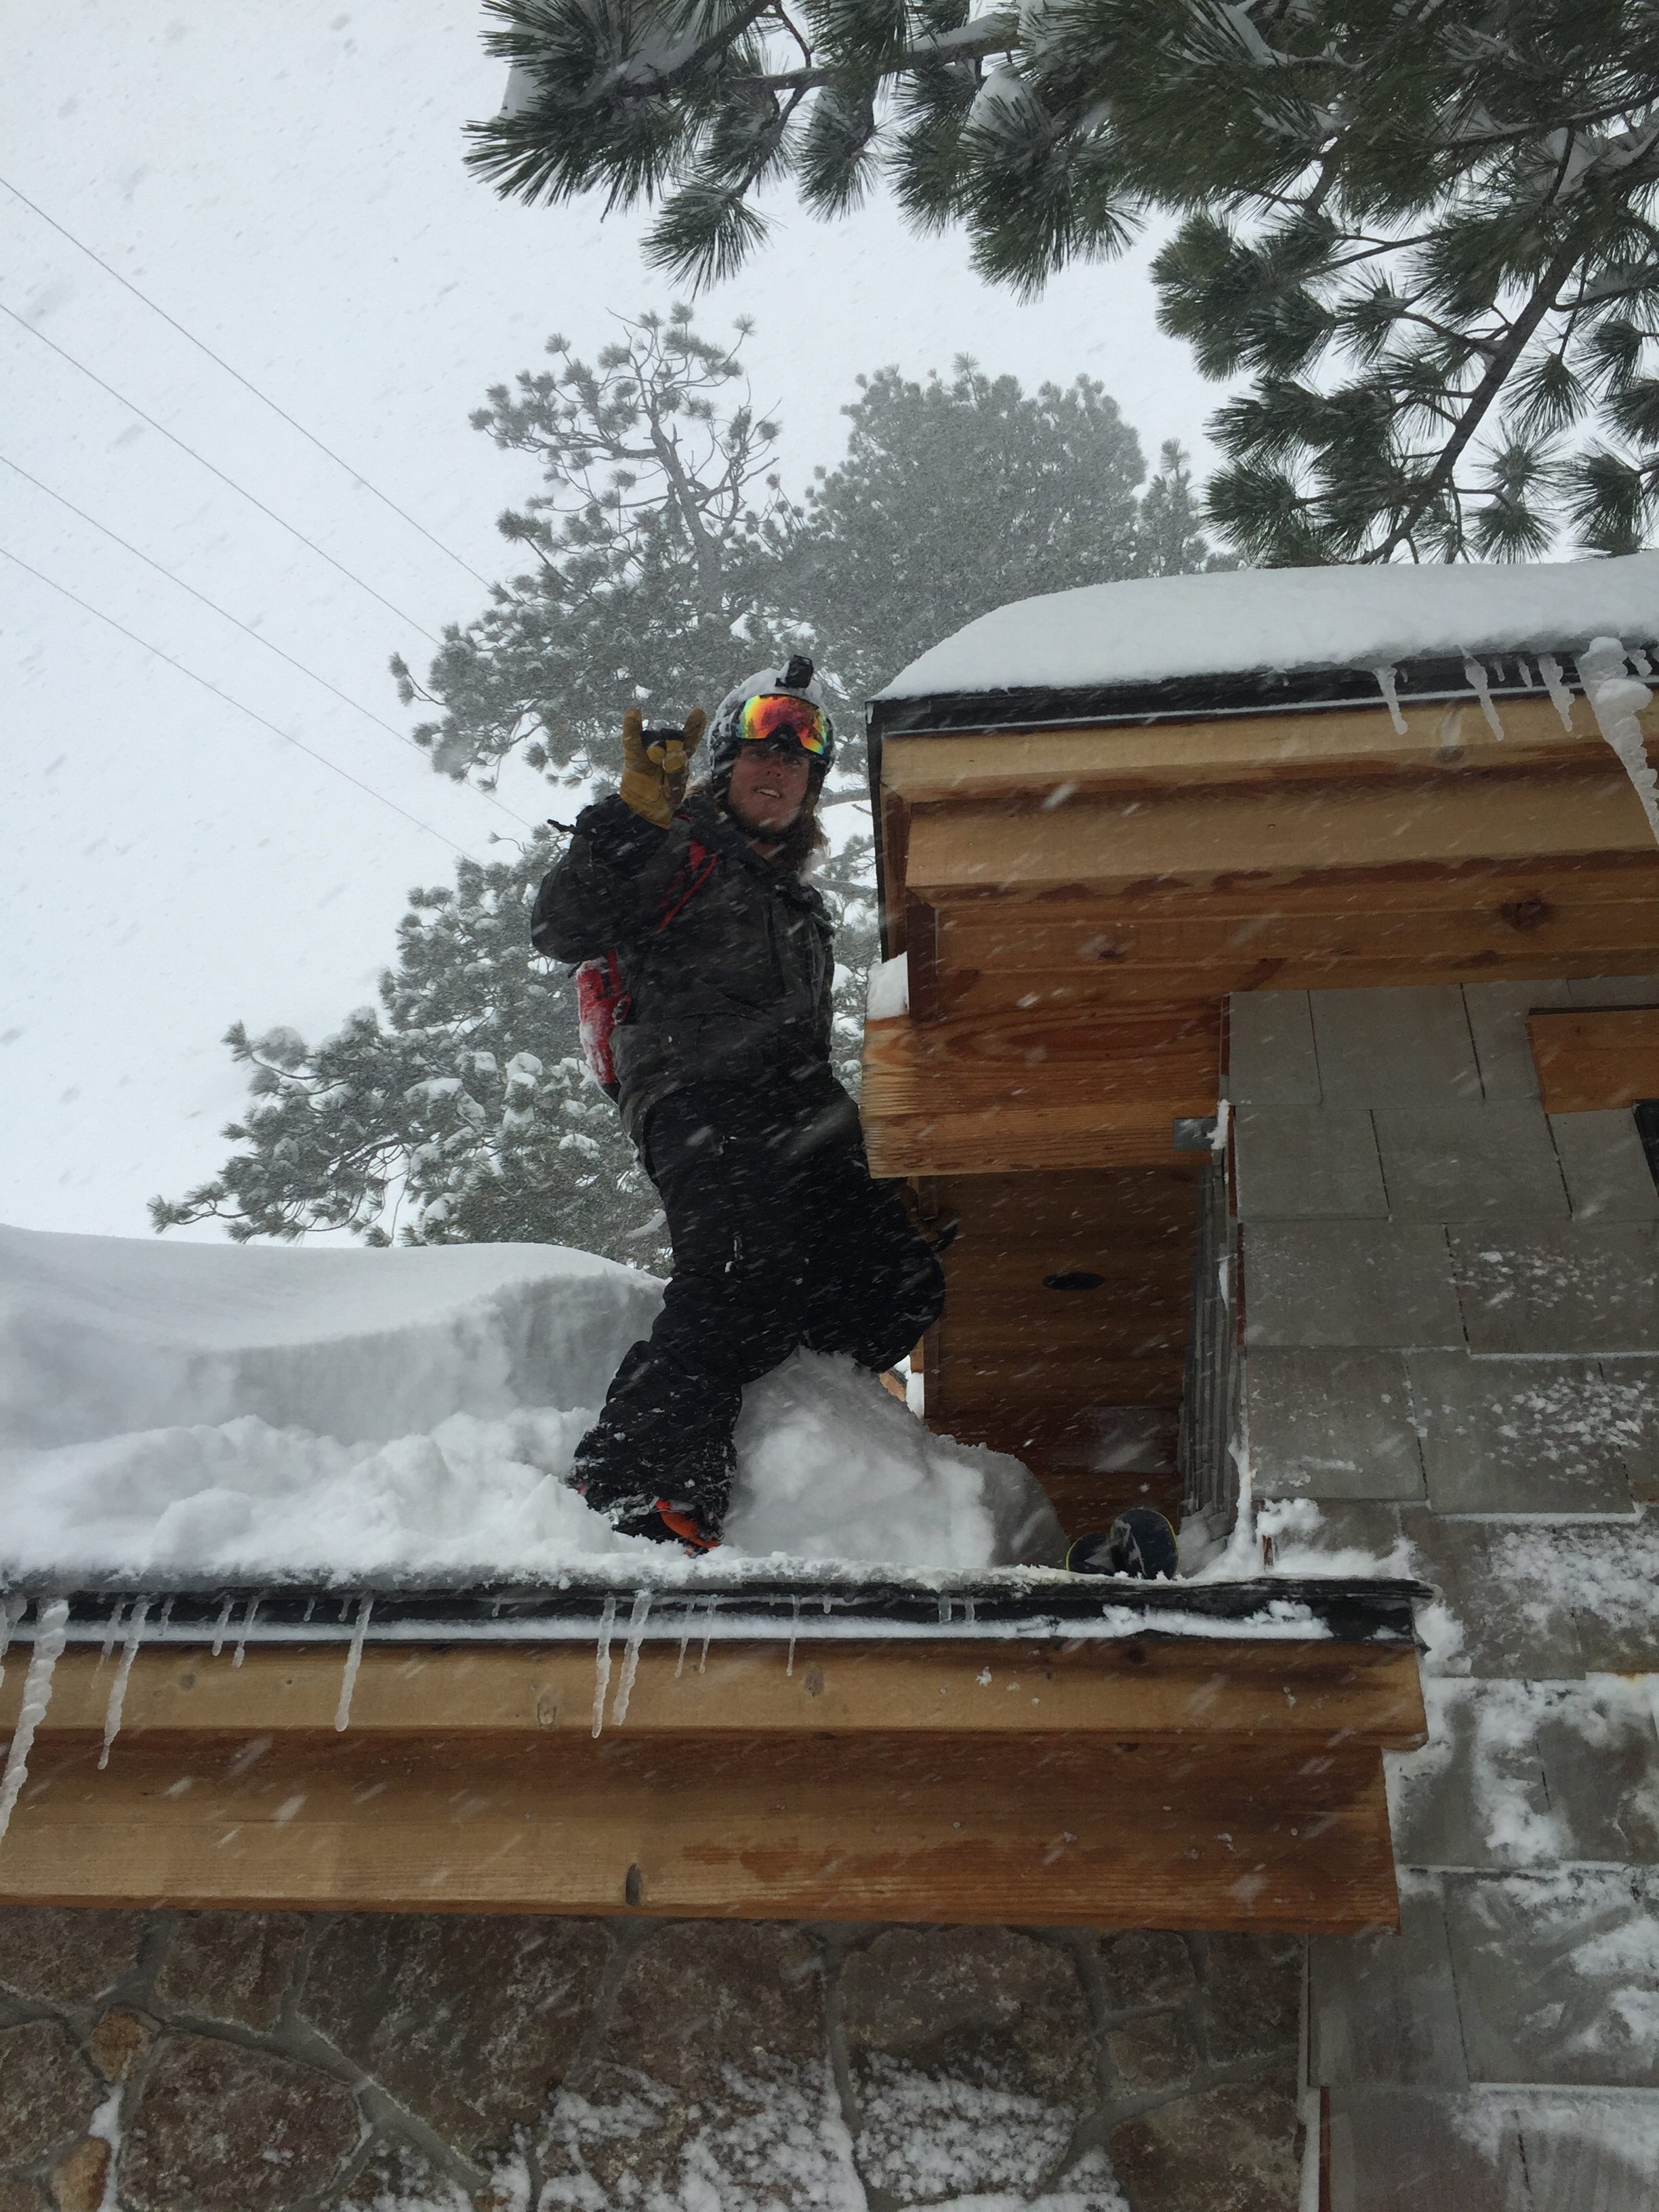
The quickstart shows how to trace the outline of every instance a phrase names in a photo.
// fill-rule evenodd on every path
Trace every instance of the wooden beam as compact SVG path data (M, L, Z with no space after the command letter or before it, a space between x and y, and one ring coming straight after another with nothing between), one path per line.
M1389 964L1402 971L1423 961L1479 968L1559 956L1579 962L1577 974L1601 972L1582 964L1607 954L1659 958L1659 866L1653 868L1643 897L1565 903L1533 894L1506 896L1506 884L1464 905L1368 906L1356 896L1340 913L1281 894L1260 900L1194 901L1184 914L1158 908L1139 918L1121 910L1067 920L1050 920L1041 907L954 906L939 913L937 968L1007 977L1011 993L1028 976L1091 978L1109 995L1128 969L1164 977L1164 995L1172 1003L1222 995L1237 975L1291 964L1314 975L1355 963Z
M1249 919L1267 914L1364 917L1370 912L1480 907L1494 911L1509 903L1534 911L1540 902L1561 904L1650 902L1659 893L1659 852L1650 840L1645 848L1604 852L1395 863L1381 868L1334 861L1292 882L1259 882L1251 875L1193 886L1178 882L1139 881L1115 890L1053 889L1003 894L994 889L967 887L953 896L942 917L968 924L1060 923L1094 933L1107 924L1190 920Z
M589 1738L574 1730L510 1741L393 1741L359 1735L280 1737L251 1755L247 1738L124 1736L101 1773L93 1738L45 1742L0 1855L0 1902L72 1906L433 1911L691 1916L1343 1932L1395 1920L1397 1908L1380 1752L1340 1743L1268 1759L1261 1742L894 1735ZM1010 1710L1033 1693L1022 1684L988 1692Z
M866 1148L872 1172L878 1177L991 1175L1030 1170L1177 1164L1182 1157L1173 1146L1173 1119L1215 1112L1214 1091L1168 1099L1157 1108L1140 1105L991 1106L971 1112L895 1115L866 1120Z
M939 974L940 1005L949 1015L992 1022L1013 1011L1070 1017L1082 1026L1103 1006L1120 1008L1140 1000L1158 1003L1211 988L1231 994L1271 990L1390 988L1403 985L1565 981L1592 974L1607 976L1644 975L1659 970L1659 913L1643 919L1654 926L1641 943L1547 952L1518 943L1505 954L1437 955L1338 960L1323 957L1247 961L1200 969L1129 966L1096 975L1074 971L972 972L946 969Z
M1589 760L1601 742L1591 711L1579 700L1569 730L1547 699L1520 699L1501 702L1504 739L1495 738L1475 702L1407 704L1406 730L1397 734L1381 697L1374 705L1298 714L1249 715L1182 723L888 738L882 750L883 787L913 805L988 795L1054 800L1056 793L1319 778L1382 776L1425 769L1552 769ZM1659 738L1659 708L1644 718L1651 741Z
M1165 1006L1103 1009L1086 1026L1038 1011L1015 1011L998 1019L950 1018L927 1023L900 1016L866 1023L861 1108L867 1120L921 1113L947 1113L1023 1102L1045 1105L1194 1099L1212 1109L1218 1080L1221 1012L1218 1000Z
M1529 1017L1528 1029L1545 1110L1553 1114L1630 1107L1638 1100L1659 1097L1659 1006L1634 1008L1541 1012Z
M913 808L906 872L908 894L941 906L967 892L1119 892L1143 884L1292 886L1324 869L1455 866L1474 860L1547 863L1555 856L1653 853L1651 837L1639 803L1621 770L1596 767L1580 773L1520 777L1402 776L1386 783L1316 783L1122 798L1085 796L1054 811L1025 812L986 802Z
M641 1737L859 1734L976 1735L988 1729L1030 1736L1236 1737L1263 1733L1322 1743L1328 1735L1395 1748L1418 1736L1424 1723L1414 1653L1407 1647L1224 1639L1147 1638L1073 1645L960 1640L813 1639L807 1626L792 1650L781 1643L645 1644L620 1718L621 1639L605 1706L605 1735ZM596 1695L596 1653L586 1644L536 1648L367 1647L354 1685L349 1734L355 1738L499 1740L528 1747L551 1736L591 1739ZM174 1745L333 1735L344 1656L338 1648L249 1649L240 1667L204 1649L140 1650L131 1670L119 1742L164 1735ZM101 1735L116 1662L78 1646L60 1659L39 1746ZM24 1669L9 1668L0 1693L0 1730L15 1725ZM1011 1682L1024 1686L1017 1701L1005 1696Z

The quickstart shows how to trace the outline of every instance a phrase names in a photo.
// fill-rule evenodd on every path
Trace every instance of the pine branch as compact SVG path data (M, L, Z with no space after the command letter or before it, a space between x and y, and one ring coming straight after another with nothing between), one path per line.
M1558 251L1526 306L1515 319L1502 345L1492 354L1486 372L1463 406L1457 426L1423 484L1383 542L1365 556L1370 562L1388 560L1452 481L1458 460L1496 400L1536 330L1557 307L1557 296L1579 260L1583 246L1576 236Z

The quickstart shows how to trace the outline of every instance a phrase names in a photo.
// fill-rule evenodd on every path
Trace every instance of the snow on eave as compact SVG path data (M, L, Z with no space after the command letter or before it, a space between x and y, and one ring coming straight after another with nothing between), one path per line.
M1389 565L1243 570L1105 583L1013 602L978 618L911 663L877 696L878 702L1021 690L1070 690L1326 669L1374 670L1413 660L1578 650L1602 634L1644 646L1659 637L1659 552L1558 564Z

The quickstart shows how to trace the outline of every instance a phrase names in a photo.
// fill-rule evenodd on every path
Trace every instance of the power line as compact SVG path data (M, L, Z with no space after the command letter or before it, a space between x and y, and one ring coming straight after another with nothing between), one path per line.
M421 754L422 749L403 731L356 700L250 624L245 622L8 457L0 453L0 463L152 569L323 688L405 746ZM533 831L534 827L491 793L470 784L467 787L524 830Z
M0 301L0 312L65 361L216 477L359 587L434 644L441 644L440 639L321 547L130 399L16 312Z
M447 834L420 820L394 800L333 762L169 654L3 546L1 556L220 699L403 817L406 821L444 843L464 860L472 857Z
M271 410L358 483L486 588L493 588L490 581L398 504L178 320L152 300L112 265L4 178L0 178L0 185L94 262Z

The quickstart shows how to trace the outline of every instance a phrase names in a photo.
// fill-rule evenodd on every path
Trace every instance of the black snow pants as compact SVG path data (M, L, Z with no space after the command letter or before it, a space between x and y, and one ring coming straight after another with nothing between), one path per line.
M643 1131L643 1161L660 1194L672 1241L673 1273L649 1338L631 1346L615 1376L599 1418L578 1447L573 1473L590 1503L603 1510L661 1498L695 1507L704 1525L717 1529L726 1509L733 1465L732 1439L744 1389L800 1347L847 1355L876 1370L905 1355L943 1309L944 1271L892 1193L869 1176L855 1106L827 1070L786 1090L700 1084L669 1096L651 1110Z

